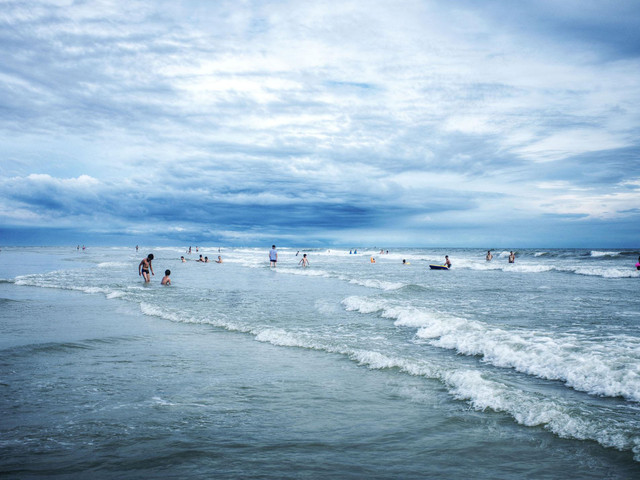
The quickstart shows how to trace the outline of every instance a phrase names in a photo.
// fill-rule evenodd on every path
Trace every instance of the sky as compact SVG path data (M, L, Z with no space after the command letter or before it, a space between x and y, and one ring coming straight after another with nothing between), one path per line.
M547 0L397 0L274 1L139 0L0 0L0 245L126 245L331 246L552 247L640 247L640 8L637 1Z

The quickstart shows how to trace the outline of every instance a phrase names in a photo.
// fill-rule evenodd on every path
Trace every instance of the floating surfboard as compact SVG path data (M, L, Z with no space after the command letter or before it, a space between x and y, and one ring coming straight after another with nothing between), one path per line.
M450 268L445 265L437 265L431 264L429 265L430 269L439 270L447 270Z

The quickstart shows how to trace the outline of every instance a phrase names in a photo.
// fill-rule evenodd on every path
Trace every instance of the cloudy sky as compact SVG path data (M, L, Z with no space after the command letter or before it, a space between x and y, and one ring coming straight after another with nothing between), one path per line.
M362 0L303 1L111 0L0 0L0 244L125 244L283 245L471 246L485 248L543 246L640 246L640 9L637 1L543 0L530 1Z

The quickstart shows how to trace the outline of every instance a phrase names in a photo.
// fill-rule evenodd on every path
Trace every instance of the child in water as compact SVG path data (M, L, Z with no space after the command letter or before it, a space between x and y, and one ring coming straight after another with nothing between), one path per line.
M171 273L169 269L168 269L166 270L165 271L165 275L162 280L161 283L163 285L171 285L171 281L170 276Z
M303 268L304 266L305 268L309 266L309 262L307 258L307 253L303 254L303 258L300 260L299 265L301 264Z

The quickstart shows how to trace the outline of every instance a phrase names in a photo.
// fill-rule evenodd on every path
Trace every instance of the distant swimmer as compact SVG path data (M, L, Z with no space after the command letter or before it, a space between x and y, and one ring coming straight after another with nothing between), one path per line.
M640 256L639 256L638 260L638 264L637 262L636 265L635 264L637 270L640 270Z
M163 285L171 285L171 281L170 276L171 273L169 269L165 270L165 275L162 280L161 283Z
M196 261L198 262L202 262L204 263L203 255L202 254L198 257L200 258Z
M490 250L487 253L486 257L486 261L491 261L493 257Z
M309 262L307 258L307 254L305 253L299 263L299 265L301 265L305 268L309 266Z
M205 263L209 263L209 260L207 256L205 256L204 261Z
M299 254L299 249L296 253L296 256L300 255Z
M349 253L351 256L352 252L352 251L351 248Z
M221 256L218 256L218 260L217 258L216 263L220 263L219 264L223 263L223 259L222 261Z
M511 250L508 260L509 263L515 263L515 254Z
M136 252L140 251L139 250L139 246L137 244L136 246Z
M151 275L155 275L154 274L152 266L152 261L154 258L154 254L149 254L146 258L141 261L139 265L139 277L141 274L145 280L146 284L150 282L149 272L151 272Z
M407 262L406 259L403 259L402 262L403 265L410 265L410 262Z
M370 263L376 263L376 261L374 257L372 256L370 259Z
M276 245L272 245L272 249L269 252L270 267L276 267L276 265L278 258L278 254L276 249Z
M184 263L186 262L186 260L184 256L181 256L181 262Z
M452 265L449 259L448 255L445 255L445 260L444 265L448 267L449 268L451 268Z

